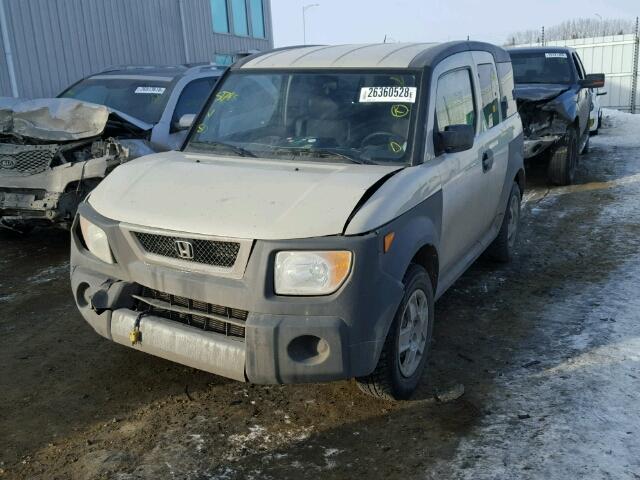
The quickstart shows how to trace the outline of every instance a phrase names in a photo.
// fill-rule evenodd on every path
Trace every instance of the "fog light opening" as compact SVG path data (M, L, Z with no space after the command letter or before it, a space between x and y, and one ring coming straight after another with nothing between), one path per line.
M89 287L89 283L83 282L78 285L76 292L76 301L79 307L87 307L90 303L90 299L88 295Z
M327 341L318 337L310 335L304 335L294 338L289 344L287 348L288 354L291 359L299 363L307 365L316 365L325 361L328 357L330 353L330 347Z

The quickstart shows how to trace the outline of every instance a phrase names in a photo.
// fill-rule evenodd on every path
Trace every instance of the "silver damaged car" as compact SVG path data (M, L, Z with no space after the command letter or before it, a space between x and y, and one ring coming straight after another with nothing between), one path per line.
M499 47L475 41L438 44L343 45L287 48L250 56L236 63L222 77L189 134L182 151L154 154L116 168L82 203L72 229L71 282L76 303L83 316L99 334L122 345L240 381L267 383L321 382L354 377L364 392L385 399L406 399L414 392L425 370L434 323L434 303L485 250L497 260L508 261L515 250L524 180L522 127L513 97L513 75L509 55Z

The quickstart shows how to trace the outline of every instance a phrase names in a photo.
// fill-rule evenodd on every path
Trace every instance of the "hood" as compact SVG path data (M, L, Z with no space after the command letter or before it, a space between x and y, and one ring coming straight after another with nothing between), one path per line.
M233 157L221 157L178 152L166 152L145 157L117 167L91 194L88 201L99 214L111 219L140 226L222 237L271 240L315 237L341 234L350 215L366 191L379 180L402 167L279 161Z
M0 99L0 133L13 133L21 136L48 141L72 141L97 136L103 133L109 119L114 116L131 124L135 127L146 131L150 126L118 111L111 110L104 106L67 98L49 98L29 100L7 99Z
M563 84L516 84L514 92L516 100L525 101L543 101L552 99L569 90L570 86Z

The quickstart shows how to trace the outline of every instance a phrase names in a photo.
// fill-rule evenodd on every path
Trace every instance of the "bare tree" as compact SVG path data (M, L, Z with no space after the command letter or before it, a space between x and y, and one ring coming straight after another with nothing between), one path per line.
M634 20L622 19L577 18L579 19L568 20L556 25L545 28L545 40L549 41L596 37L612 35L620 35L629 33L633 33L635 24ZM527 30L510 34L505 45L529 44L541 42L541 30Z

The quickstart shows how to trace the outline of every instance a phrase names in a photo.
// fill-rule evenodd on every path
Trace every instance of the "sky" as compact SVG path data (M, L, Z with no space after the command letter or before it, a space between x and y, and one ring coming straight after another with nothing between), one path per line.
M302 9L304 5L320 4L306 10L307 44L329 44L382 42L386 35L388 41L444 41L470 38L503 45L511 32L539 28L544 25L550 26L568 20L581 17L605 18L634 18L640 14L640 0L533 0L528 2L517 0L271 0L274 32L274 43L276 47L303 44L303 32Z

